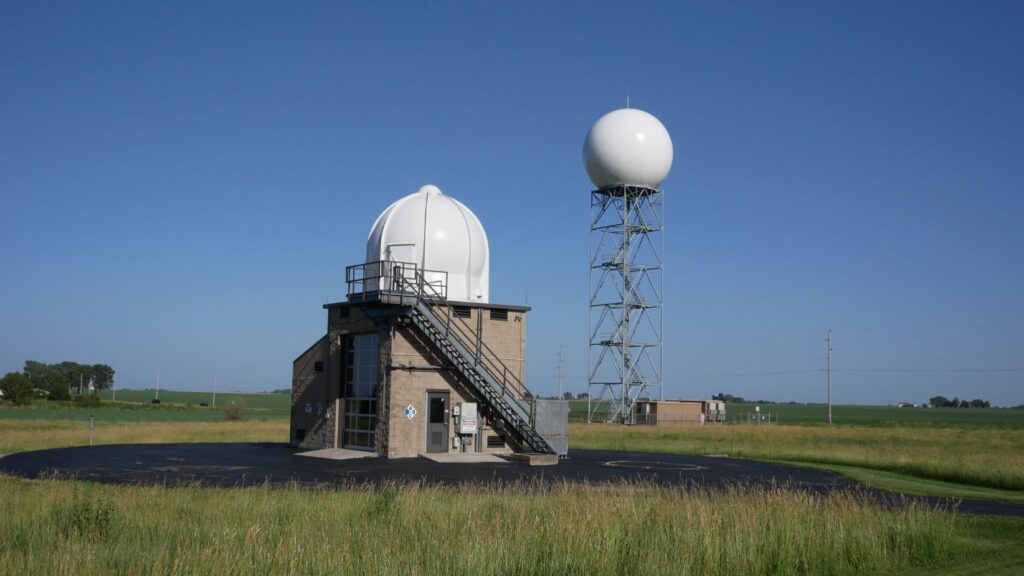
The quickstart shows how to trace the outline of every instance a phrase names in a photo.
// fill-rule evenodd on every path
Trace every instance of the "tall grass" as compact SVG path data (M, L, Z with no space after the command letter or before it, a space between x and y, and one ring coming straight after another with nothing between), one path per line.
M288 421L253 420L229 422L97 422L94 434L94 444L147 443L232 442L288 442ZM60 447L89 445L88 420L0 420L0 454Z
M329 491L139 487L113 487L52 480L30 482L0 475L0 574L588 574L856 574L888 572L910 566L925 566L967 553L956 533L963 518L913 507L888 511L857 495L837 494L824 497L782 490L689 491L638 485L588 486L563 485L542 491L526 486L507 488L450 488L399 486L375 490L356 487Z
M847 465L890 471L926 478L1012 490L1024 490L1024 429L904 427L875 428L871 427L749 426L710 426L685 428L631 427L577 424L571 426L570 436L572 447L686 454L726 454L733 457Z

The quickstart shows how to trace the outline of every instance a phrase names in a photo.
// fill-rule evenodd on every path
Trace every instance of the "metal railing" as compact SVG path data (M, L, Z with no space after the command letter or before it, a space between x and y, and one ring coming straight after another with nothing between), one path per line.
M512 369L500 359L499 355L483 341L480 322L474 327L463 317L456 314L454 307L448 303L444 296L445 292L439 290L435 283L426 281L414 265L411 278L404 275L400 277L402 291L407 294L414 292L428 305L441 326L443 335L449 339L454 339L462 346L464 355L473 363L474 367L483 367L500 385L504 394L519 402L528 396L528 390Z
M448 273L443 271L425 270L421 273L417 265L413 263L388 261L376 261L346 267L347 296L351 300L355 297L361 301L375 300L390 296L422 298L427 296L444 301L447 297Z

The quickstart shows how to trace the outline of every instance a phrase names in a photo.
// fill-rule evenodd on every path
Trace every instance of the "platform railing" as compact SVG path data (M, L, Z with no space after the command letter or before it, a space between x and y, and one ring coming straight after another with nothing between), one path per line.
M389 261L375 261L346 267L347 297L351 300L369 301L374 300L386 300L390 297L432 298L446 300L447 296L448 273L443 271L425 270L421 273L417 265L413 263Z

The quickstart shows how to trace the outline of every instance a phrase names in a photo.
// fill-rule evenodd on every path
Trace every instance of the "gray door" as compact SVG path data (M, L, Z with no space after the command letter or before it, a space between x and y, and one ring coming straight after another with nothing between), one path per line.
M427 453L448 452L448 434L449 392L427 392L427 413L426 449Z

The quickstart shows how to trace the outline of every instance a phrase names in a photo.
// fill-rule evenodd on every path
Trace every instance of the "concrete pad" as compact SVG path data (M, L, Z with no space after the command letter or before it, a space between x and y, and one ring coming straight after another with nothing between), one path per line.
M376 453L356 450L344 449L322 449L304 452L296 453L297 456L302 456L332 460L345 460L363 458L371 458L376 457Z
M554 454L522 453L515 453L504 456L511 461L524 462L531 466L548 466L558 464L559 460L558 456Z
M443 463L503 463L506 461L495 454L483 453L420 453L420 457L434 462Z

